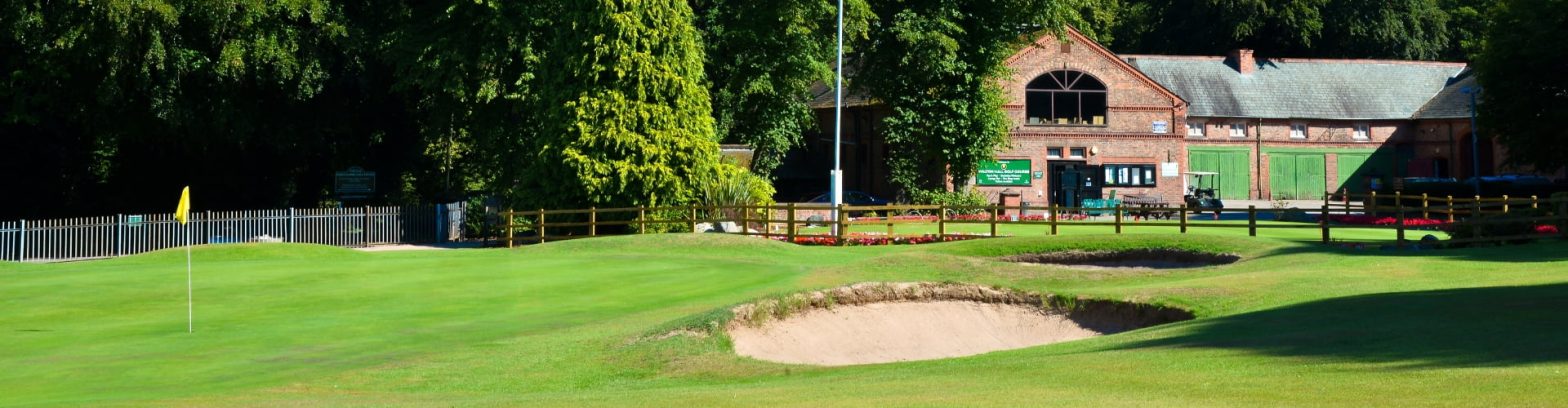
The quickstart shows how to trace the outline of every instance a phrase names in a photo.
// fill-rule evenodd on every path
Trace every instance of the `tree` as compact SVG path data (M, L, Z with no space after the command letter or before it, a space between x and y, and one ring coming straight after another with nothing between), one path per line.
M587 0L555 3L547 40L540 49L541 60L550 62L539 67L538 110L540 117L537 136L528 142L524 155L514 158L522 162L521 195L515 200L525 208L550 207L662 205L692 202L702 179L711 176L711 168L718 163L718 149L703 72L704 54L691 12L684 0Z
M1568 161L1568 149L1562 148L1568 141L1568 133L1562 125L1562 118L1568 118L1568 75L1568 51L1550 39L1568 37L1568 0L1519 0L1500 2L1476 63L1479 82L1484 88L1479 106L1482 132L1493 135L1508 149L1509 164L1530 166L1539 171L1550 173L1564 168Z
M364 20L357 25L367 28L365 37L383 39L367 45L395 74L396 97L415 114L421 147L422 178L441 181L437 183L420 183L424 188L440 187L438 192L425 192L429 195L460 196L468 190L487 189L504 196L516 196L528 142L537 136L537 97L533 87L540 61L535 50L538 38L549 25L547 4L526 2L462 2L452 3L408 2L402 5L377 2L365 5Z
M704 34L706 50L706 70L718 137L725 142L747 144L755 150L751 169L758 174L767 175L780 164L785 153L801 144L802 136L814 125L816 118L808 105L812 84L831 81L835 54L834 38L836 27L837 4L830 0L691 0L699 28ZM862 0L846 1L846 35L854 39L864 33L866 8Z
M0 119L7 151L20 152L18 160L6 160L0 169L21 185L5 189L31 200L5 203L8 213L31 214L95 211L136 211L164 207L165 197L152 198L155 191L177 191L180 184L198 185L210 205L276 205L296 199L318 198L323 185L295 182L311 171L330 174L329 166L312 166L364 146L346 126L325 123L333 119L317 114L325 106L350 105L329 89L336 74L356 67L341 46L346 33L339 7L325 0L204 2L184 0L75 2L12 1L6 1L0 16L0 48L7 57L0 61L0 100L7 101Z
M942 173L948 173L961 186L976 170L980 161L991 158L997 148L1007 143L1008 121L1002 110L1003 98L997 80L1005 72L1004 61L1022 45L1032 40L1024 31L1039 28L1059 31L1077 15L1074 3L1043 0L976 1L960 0L890 0L870 3L877 20L857 57L862 65L855 86L865 88L891 111L882 124L889 148L900 153L889 157L890 179L907 192L945 188Z
M1184 54L1221 54L1236 48L1255 48L1266 54L1304 57L1434 59L1444 56L1453 42L1448 29L1449 14L1433 0L1146 0L1124 9L1127 13L1116 26L1115 35L1128 52Z

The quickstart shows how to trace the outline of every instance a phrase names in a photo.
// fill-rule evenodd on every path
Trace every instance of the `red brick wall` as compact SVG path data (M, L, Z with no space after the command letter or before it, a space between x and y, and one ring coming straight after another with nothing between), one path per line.
M1008 100L1005 109L1014 122L1010 146L999 151L998 159L1030 159L1033 172L1048 172L1047 148L1061 147L1065 156L1071 148L1080 147L1091 153L1082 158L1065 157L1055 160L1084 161L1091 165L1118 164L1156 164L1174 161L1182 171L1186 169L1187 155L1181 134L1185 104L1128 66L1119 58L1075 33L1068 35L1071 44L1066 51L1054 37L1045 37L1013 57L1009 66L1014 73L1001 84ZM1025 86L1034 78L1064 68L1084 72L1105 83L1108 89L1108 112L1105 126L1028 125L1025 116ZM1173 203L1179 203L1182 197L1181 177L1159 177L1154 188L1107 187L1107 195L1112 188L1119 194L1156 194ZM1047 178L1034 180L1030 187L1013 187L1027 202L1044 204L1051 193ZM1154 121L1166 121L1169 131L1165 134L1153 134ZM994 200L997 194L1008 187L979 187Z

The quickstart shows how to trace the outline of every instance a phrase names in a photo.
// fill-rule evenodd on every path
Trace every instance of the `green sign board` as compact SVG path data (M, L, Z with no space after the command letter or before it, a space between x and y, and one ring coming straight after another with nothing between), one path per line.
M981 161L977 175L977 184L983 186L1030 186L1032 179L1031 160L1000 160L996 161Z

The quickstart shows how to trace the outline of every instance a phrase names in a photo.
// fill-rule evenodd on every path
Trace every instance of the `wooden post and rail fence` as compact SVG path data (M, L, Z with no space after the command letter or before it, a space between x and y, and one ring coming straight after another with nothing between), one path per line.
M1394 195L1387 203L1375 195L1342 194L1333 196L1318 209L1200 208L1162 208L1114 206L1105 208L997 206L899 205L871 206L838 206L787 204L776 205L686 206L599 208L558 210L504 211L504 243L510 248L519 243L540 243L605 235L645 234L657 229L667 232L700 232L699 226L706 225L735 234L798 242L811 241L844 246L852 228L862 236L895 238L896 226L921 225L936 227L935 239L944 241L954 237L1000 237L1000 226L1045 226L1045 235L1059 235L1062 226L1103 226L1120 235L1129 227L1169 227L1184 235L1193 229L1246 228L1249 236L1258 236L1261 229L1319 229L1322 243L1333 242L1333 228L1393 229L1399 245L1405 245L1408 230L1431 226L1410 226L1409 217L1418 214L1424 219L1436 214L1451 220L1463 219L1472 225L1534 223L1556 226L1562 238L1568 238L1568 198L1466 198ZM1387 214L1393 221L1384 225L1333 225L1336 215L1362 216ZM1526 240L1552 237L1547 235L1484 236L1478 227L1477 236L1443 242L1458 243ZM954 234L953 225L985 226L983 234ZM1260 222L1259 214L1287 215L1299 222ZM1519 208L1552 210L1518 217ZM1515 217L1491 217L1510 214Z

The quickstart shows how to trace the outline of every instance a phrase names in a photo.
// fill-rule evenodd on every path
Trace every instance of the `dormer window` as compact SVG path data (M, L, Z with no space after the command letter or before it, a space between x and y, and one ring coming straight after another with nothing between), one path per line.
M1072 125L1105 126L1108 109L1108 92L1104 83L1090 75L1078 71L1061 70L1050 72L1035 79L1026 85L1026 113L1028 125Z

